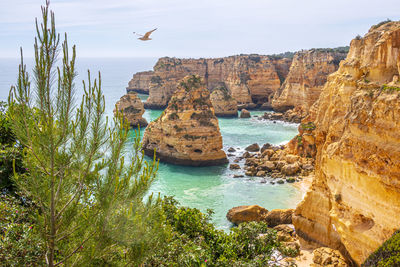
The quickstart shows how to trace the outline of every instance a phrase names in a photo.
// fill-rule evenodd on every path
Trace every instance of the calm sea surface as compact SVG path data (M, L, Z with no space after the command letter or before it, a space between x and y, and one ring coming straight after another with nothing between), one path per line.
M261 178L232 178L233 174L238 174L242 172L229 170L228 166L204 167L186 167L160 163L158 177L151 190L151 192L174 196L183 205L198 208L203 211L207 209L213 209L215 213L213 217L214 223L219 227L225 229L229 228L230 224L225 217L227 211L234 206L243 205L257 204L268 209L283 208L294 208L301 199L302 193L289 184L280 185L265 183L260 183ZM81 80L87 78L87 69L91 70L92 75L97 75L97 71L101 71L102 85L106 100L106 113L111 116L115 103L125 92L126 87L134 72L151 70L157 59L152 58L114 59L82 58L77 60L77 66L78 76L76 80L76 98L82 94ZM219 118L219 124L223 138L225 151L231 146L237 149L236 155L241 155L247 145L254 143L263 144L267 142L275 144L285 143L297 134L297 125L284 123L274 123L266 121L259 121L256 116L249 119L236 119ZM18 71L18 59L0 59L0 100L6 100L9 92L10 86L15 83ZM147 110L144 116L148 121L156 119L162 112L157 110ZM32 70L32 60L26 60L28 70ZM262 115L263 111L253 111L252 115ZM140 96L143 100L147 98L146 94ZM230 161L235 158L231 156Z

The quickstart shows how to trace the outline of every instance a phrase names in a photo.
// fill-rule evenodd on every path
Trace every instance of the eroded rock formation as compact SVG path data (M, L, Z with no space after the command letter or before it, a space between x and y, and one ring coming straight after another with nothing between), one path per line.
M128 93L133 91L134 92L148 94L149 92L149 88L152 81L154 75L153 71L146 71L144 72L139 72L133 75L133 78L129 81L128 85L127 89L126 87Z
M152 72L144 72L136 74L129 84L128 90L145 91L149 88L149 98L145 104L145 108L163 108L167 106L168 102L175 91L177 82L181 79L188 75L196 74L202 77L206 84L206 88L211 91L217 87L223 86L227 88L231 95L239 104L243 104L246 107L255 107L255 104L259 104L268 103L287 75L291 63L291 59L286 58L256 55L241 55L221 58L205 59L182 59L165 57L158 60Z
M215 115L219 117L237 117L238 115L237 100L233 99L228 90L224 87L219 87L215 89L214 89L210 96L210 99L212 104L214 108Z
M157 120L150 123L145 132L143 139L143 149L147 155L153 156L155 150L158 158L163 161L175 164L197 166L204 166L224 164L228 162L225 153L222 149L222 137L219 130L218 120L214 114L214 110L209 97L210 93L206 88L200 77L192 75L184 78L179 84L177 89L167 107L163 113Z
M329 76L318 101L311 109L310 118L315 124L314 136L317 149L316 162L316 174L310 190L294 212L293 219L297 234L306 240L340 250L344 256L350 257L359 265L399 227L400 215L400 85L397 81L400 67L400 22L389 22L372 28L364 37L352 40L350 50L346 59L340 65L338 71Z
M309 109L319 97L328 75L338 70L339 62L345 58L347 53L347 48L338 48L336 49L318 49L304 50L296 53L293 59L288 76L282 86L276 91L272 103L272 107L275 111L282 112L295 108L300 117L304 117L307 113Z
M116 106L116 107L123 115L126 120L127 120L131 127L138 127L138 125L141 127L147 126L147 121L142 116L145 111L144 106L141 100L137 96L136 92L131 92L121 97L119 101L117 101ZM115 114L116 110L114 110Z

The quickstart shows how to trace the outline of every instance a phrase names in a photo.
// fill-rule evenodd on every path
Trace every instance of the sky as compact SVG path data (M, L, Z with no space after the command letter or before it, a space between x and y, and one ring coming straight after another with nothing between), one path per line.
M63 35L67 31L69 43L77 45L77 56L84 57L160 57L164 56L187 57L214 57L253 53L270 54L314 48L345 46L357 35L364 35L371 26L385 19L400 20L400 7L399 0L337 0L333 1L321 0L52 0L50 6L55 13L57 31ZM0 0L0 57L19 57L19 47L23 47L25 56L29 57L33 56L33 42L35 34L34 17L40 17L40 6L44 4L45 0ZM137 39L133 32L143 33L154 28L159 28L152 35L153 40L144 42Z

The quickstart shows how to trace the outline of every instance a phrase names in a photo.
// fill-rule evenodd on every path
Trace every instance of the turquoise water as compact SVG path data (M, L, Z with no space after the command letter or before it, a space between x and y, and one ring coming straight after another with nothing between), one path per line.
M290 184L274 185L268 183L260 183L260 178L232 178L233 174L238 174L244 171L229 170L228 166L200 167L190 167L178 166L160 163L158 177L151 189L152 192L173 196L183 205L198 208L203 211L212 208L215 212L213 219L216 225L223 229L228 229L231 225L225 218L227 211L234 206L256 204L270 209L281 208L293 208L301 199L302 193ZM76 84L77 90L75 94L79 97L82 93L80 80L86 78L86 72L89 67L94 75L100 69L102 73L102 83L106 101L106 112L110 117L116 101L126 92L125 87L135 72L151 69L157 59L142 59L77 59L77 69L79 74ZM241 155L246 146L253 143L263 144L267 142L275 144L281 144L290 140L297 132L297 125L292 124L267 122L258 120L256 116L248 119L230 118L219 118L219 124L223 140L225 152L230 146L238 149L235 155ZM18 68L18 59L0 59L0 100L6 100L10 85L16 82ZM161 110L147 110L143 116L149 121L153 120L161 114ZM252 115L261 116L264 111L252 111ZM28 69L32 67L32 63L28 60ZM140 95L141 99L145 100L148 96ZM235 157L230 157L231 162ZM243 167L243 162L239 163Z

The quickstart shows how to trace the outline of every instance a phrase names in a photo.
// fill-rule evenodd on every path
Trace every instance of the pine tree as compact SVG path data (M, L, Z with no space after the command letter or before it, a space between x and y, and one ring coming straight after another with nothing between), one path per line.
M84 94L80 105L76 105L74 99L76 73L75 68L76 51L75 46L69 51L66 34L60 48L60 38L55 29L55 19L47 1L46 6L42 7L42 24L36 23L37 35L34 46L35 62L32 82L24 64L22 49L18 80L16 86L11 88L9 100L9 111L13 129L19 142L24 146L24 163L28 170L25 174L15 174L16 185L33 201L38 208L34 218L37 224L35 228L45 245L45 262L47 266L72 265L84 266L141 264L148 251L160 244L164 237L163 218L158 199L151 197L144 199L152 182L155 178L158 166L154 158L150 164L144 160L138 131L131 151L127 149L128 133L128 125L118 113L110 124L105 116L105 99L102 93L100 74L93 82L88 70L88 81L83 83ZM61 67L56 67L57 55L62 52ZM126 155L130 155L130 161L125 161Z

